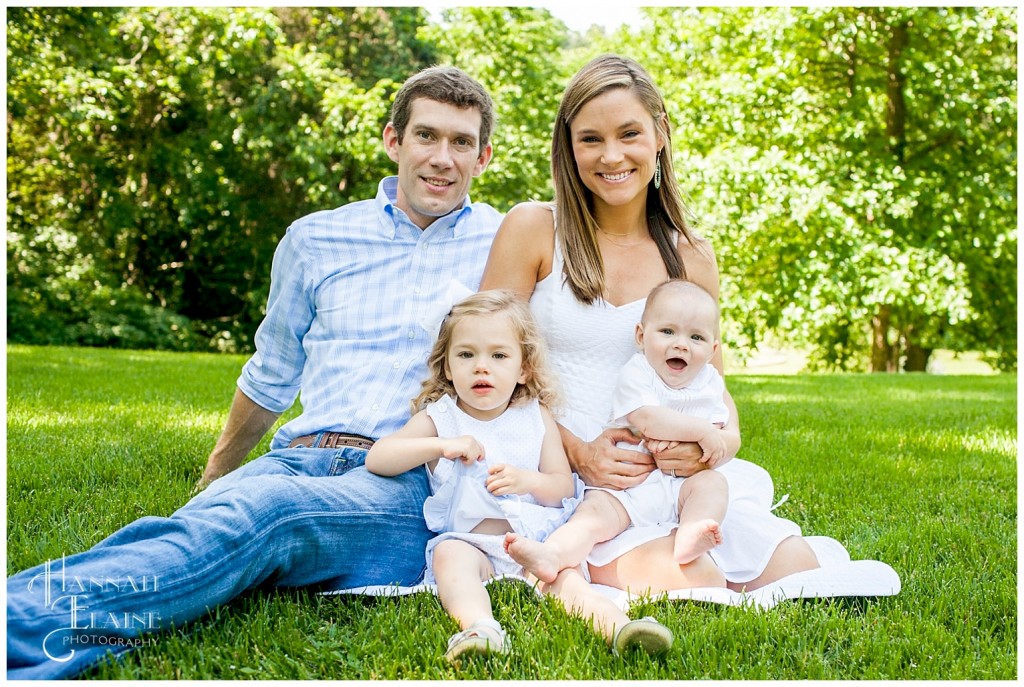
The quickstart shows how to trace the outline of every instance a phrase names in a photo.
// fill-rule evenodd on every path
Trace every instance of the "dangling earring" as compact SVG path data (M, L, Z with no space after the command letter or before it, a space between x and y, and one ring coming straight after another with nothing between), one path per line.
M660 189L662 172L661 167L660 159L661 151L658 151L656 161L656 165L654 175L654 185L655 189Z

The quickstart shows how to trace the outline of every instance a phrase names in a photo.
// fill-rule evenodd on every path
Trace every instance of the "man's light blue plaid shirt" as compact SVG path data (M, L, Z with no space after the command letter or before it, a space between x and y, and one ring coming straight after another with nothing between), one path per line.
M293 438L328 430L379 438L400 429L410 416L409 404L426 376L426 360L434 334L421 323L425 315L451 305L447 300L452 279L477 291L490 247L502 215L488 205L468 203L421 231L395 204L397 196L397 177L388 177L381 181L376 198L313 214L297 220L288 229L275 251L267 313L254 338L257 351L243 368L237 387L256 404L275 412L287 411L301 391L302 414L280 428L270 445L275 449L286 447Z

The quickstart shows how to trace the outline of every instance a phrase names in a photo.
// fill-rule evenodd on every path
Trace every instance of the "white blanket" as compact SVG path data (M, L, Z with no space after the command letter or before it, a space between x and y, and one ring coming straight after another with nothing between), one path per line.
M664 595L671 599L770 609L783 600L817 598L890 596L898 594L901 588L900 578L888 564L872 560L852 560L842 544L830 537L804 537L817 554L821 568L794 574L753 592L739 593L723 588L696 588L671 591ZM329 595L343 594L386 595L400 596L423 591L437 593L434 585L421 584L413 586L371 586L324 592ZM621 590L596 584L596 589L613 599L625 610L640 597ZM525 578L512 577L526 582Z

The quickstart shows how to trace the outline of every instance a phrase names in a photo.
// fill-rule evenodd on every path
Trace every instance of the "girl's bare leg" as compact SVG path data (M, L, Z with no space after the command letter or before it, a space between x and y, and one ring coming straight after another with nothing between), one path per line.
M725 587L725 576L706 553L687 564L681 566L673 561L674 536L670 534L641 545L608 564L600 567L590 566L591 578L593 582L629 591L638 594L702 587Z
M706 470L695 474L684 481L679 493L679 526L676 532L673 556L673 560L680 564L689 563L723 542L720 525L726 514L729 495L728 482L722 474L711 470Z
M433 563L439 599L446 610L459 624L461 629L466 629L478 621L487 619L494 620L489 596L483 582L493 576L493 569L487 558L481 551L464 541L450 539L441 542L433 550Z
M543 543L509 532L505 537L505 549L514 560L544 583L554 583L560 571L581 565L595 544L609 540L625 530L630 524L629 516L620 502L605 491L588 491L583 500L567 522L556 530Z
M563 605L569 614L589 619L596 632L603 636L610 645L617 630L629 622L629 617L610 599L596 590L587 582L578 568L561 570L552 583L540 583L539 589L546 594L556 597Z

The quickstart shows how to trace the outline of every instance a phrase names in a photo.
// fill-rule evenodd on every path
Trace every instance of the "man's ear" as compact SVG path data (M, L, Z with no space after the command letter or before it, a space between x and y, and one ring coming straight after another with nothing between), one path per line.
M386 152L388 156L393 162L398 163L398 147L400 144L398 138L398 131L390 120L385 127L383 133L383 140Z
M474 168L473 175L475 177L479 176L486 168L493 156L493 148L491 143L488 143L481 152Z

